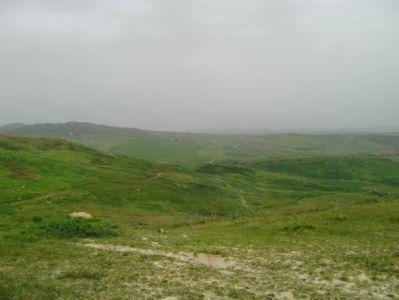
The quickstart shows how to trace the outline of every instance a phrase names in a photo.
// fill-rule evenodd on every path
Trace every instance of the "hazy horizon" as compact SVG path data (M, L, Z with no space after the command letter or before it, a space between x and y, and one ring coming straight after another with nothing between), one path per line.
M206 128L208 129L195 128L184 130L176 130L152 129L128 126L121 126L113 124L99 123L95 123L84 121L67 121L65 122L50 122L28 123L14 122L3 124L0 123L0 129L4 126L22 125L23 126L46 125L64 125L69 123L73 123L80 124L78 123L100 126L109 126L119 128L126 128L153 131L184 133L205 134L241 134L245 135L272 134L283 134L287 133L300 134L344 134L383 133L389 134L392 133L396 134L399 133L399 126L371 127L351 127L346 128L342 127L332 128Z
M82 121L99 124L155 130L184 131L277 129L284 130L327 130L385 128L399 128L399 3L395 0L267 0L229 0L211 1L171 0L166 2L159 0L134 0L98 1L3 0L0 7L0 124Z

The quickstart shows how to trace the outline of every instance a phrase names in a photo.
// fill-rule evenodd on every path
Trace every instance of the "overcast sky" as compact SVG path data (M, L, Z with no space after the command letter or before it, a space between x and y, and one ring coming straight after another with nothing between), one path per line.
M231 128L325 128L399 126L399 0L46 0L0 0L0 124L15 122L35 123L44 122L84 121L150 129L179 130Z

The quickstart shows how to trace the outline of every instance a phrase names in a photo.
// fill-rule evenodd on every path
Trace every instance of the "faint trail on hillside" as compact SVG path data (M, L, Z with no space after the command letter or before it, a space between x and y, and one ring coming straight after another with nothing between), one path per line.
M238 196L240 201L241 205L245 207L245 208L249 208L249 206L245 198L242 194L241 191L235 188L221 178L219 177L217 177L217 181L218 180L221 182Z
M86 244L83 244L83 246L96 249L106 250L123 253L136 253L144 255L157 256L161 256L174 259L180 261L199 264L218 269L224 269L232 267L236 265L235 261L231 259L226 259L223 257L217 255L213 255L202 253L195 255L192 253L186 252L174 253L170 253L152 249L148 249L138 248L126 246L120 246L109 244L103 244L90 243Z

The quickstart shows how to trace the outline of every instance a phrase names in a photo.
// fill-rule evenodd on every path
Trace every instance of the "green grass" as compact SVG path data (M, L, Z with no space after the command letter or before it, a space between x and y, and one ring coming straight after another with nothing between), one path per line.
M399 229L399 163L376 155L364 155L344 157L299 157L233 161L229 160L185 166L175 166L101 152L60 139L0 137L0 299L122 299L150 297L157 299L172 296L190 299L203 299L205 295L243 299L281 297L290 293L297 298L357 298L396 297L399 265L398 233ZM235 267L223 270L196 263L195 259L205 254L235 261ZM69 218L67 214L77 211L89 211L95 218L86 220ZM120 250L91 248L87 245L122 245ZM188 253L189 261L176 258L181 252Z
M82 279L97 280L101 279L103 277L101 273L95 271L83 269L83 270L66 271L62 273L58 276L58 279L63 279L78 280Z

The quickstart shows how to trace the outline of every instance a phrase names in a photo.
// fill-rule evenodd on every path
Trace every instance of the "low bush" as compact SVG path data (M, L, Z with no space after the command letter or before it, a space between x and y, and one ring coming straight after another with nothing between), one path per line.
M340 214L338 214L333 216L330 218L334 221L339 222L343 222L349 219L348 218L346 215Z
M32 218L32 222L36 223L40 223L44 220L39 216L33 216Z
M100 273L95 271L85 270L77 270L75 271L67 271L60 274L57 278L60 279L75 279L73 280L79 279L100 280L103 276L104 275Z
M63 238L78 237L103 237L117 235L117 227L107 222L97 219L70 218L62 218L64 219L53 220L39 225L41 230L43 230L46 234L50 236Z
M297 232L312 231L316 230L316 227L312 226L314 225L304 224L295 224L293 225L284 227L283 230L291 232Z

